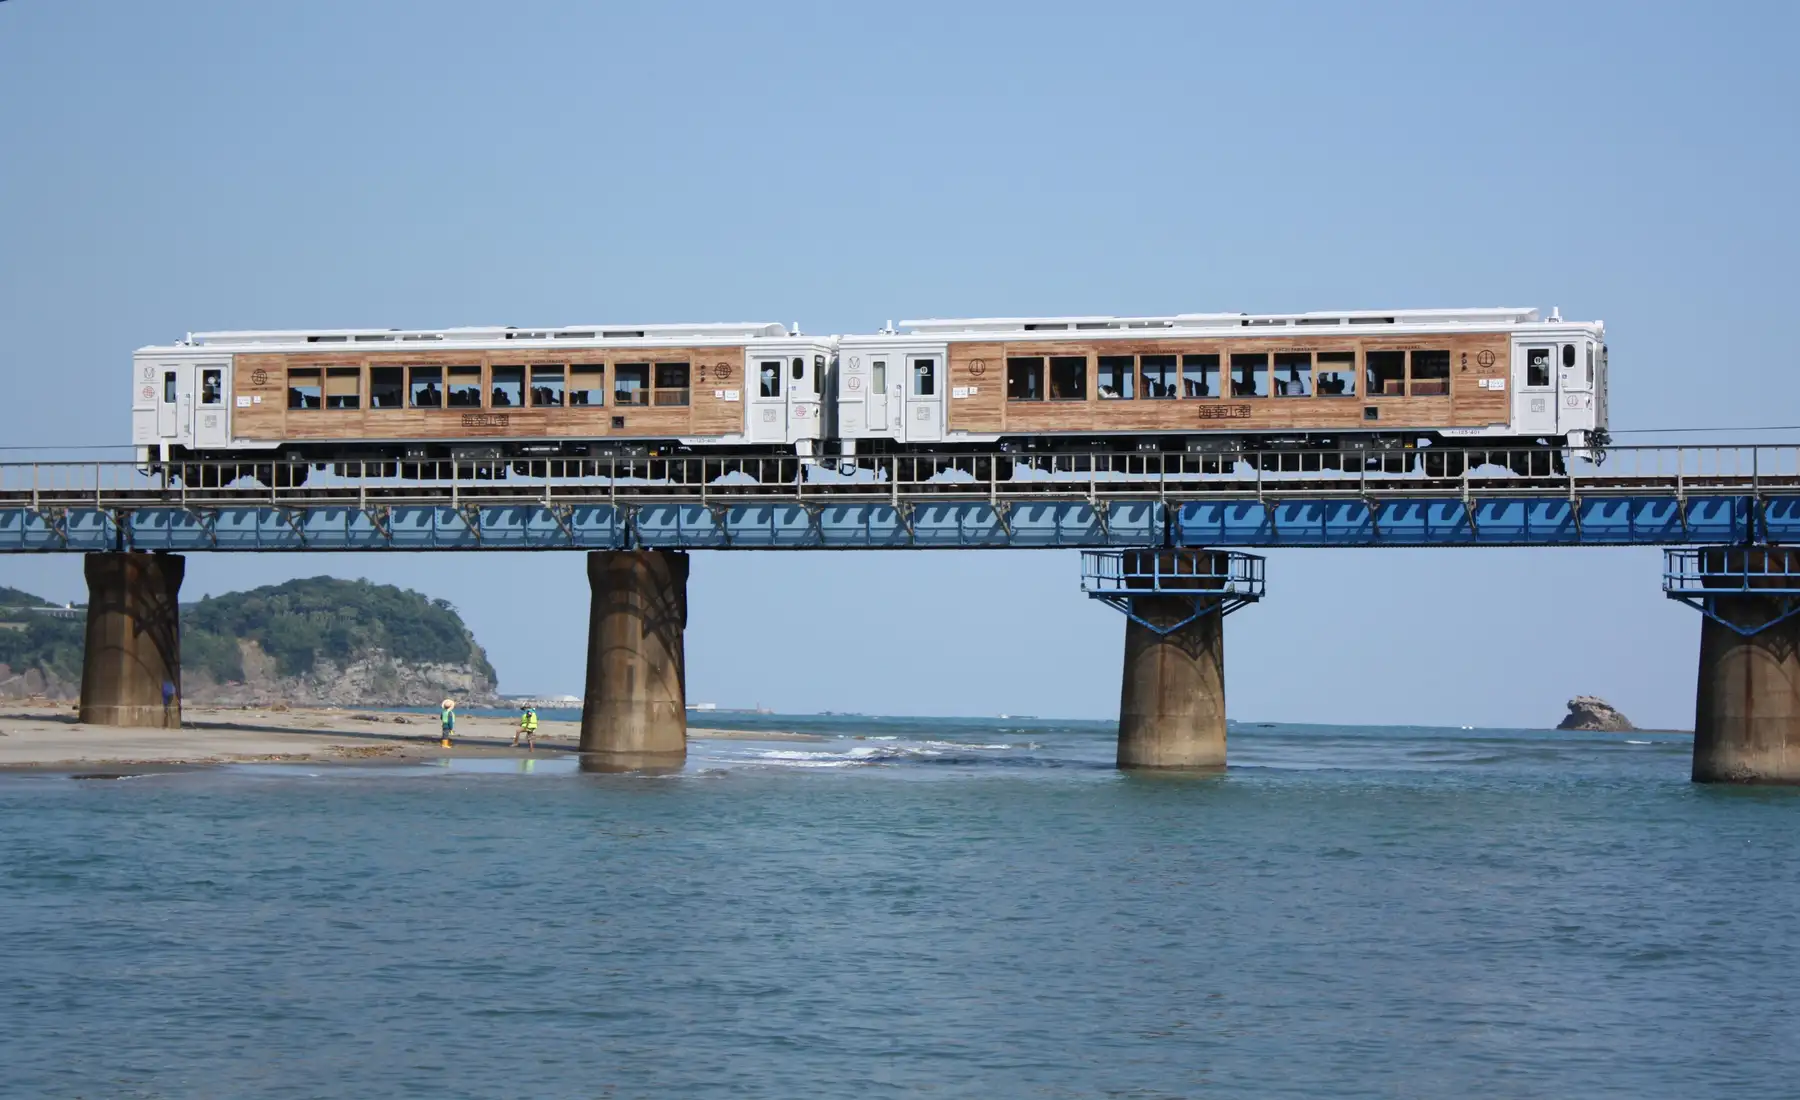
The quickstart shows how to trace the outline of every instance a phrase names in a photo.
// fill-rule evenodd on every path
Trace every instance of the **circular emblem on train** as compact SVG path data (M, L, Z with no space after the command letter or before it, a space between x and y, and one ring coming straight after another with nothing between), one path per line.
M1495 356L1492 350L1483 349L1478 353L1476 358L1478 365L1484 368L1491 367L1495 361Z
M266 370L262 368L256 368L251 373L250 379L254 386L260 386L265 385L268 381L268 374Z
M154 386L144 386L141 390L141 395L145 400L153 399L155 394Z
M728 380L732 374L732 368L730 364L726 363L717 363L714 368L714 374L716 378L721 381Z
M969 368L969 373L971 377L980 378L984 376L986 368L985 360L977 358L970 361Z

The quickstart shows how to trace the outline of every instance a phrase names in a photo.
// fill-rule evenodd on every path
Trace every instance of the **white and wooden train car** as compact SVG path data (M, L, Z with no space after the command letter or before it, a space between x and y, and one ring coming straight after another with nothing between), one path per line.
M1260 315L1192 314L1158 317L1073 317L905 321L876 335L840 337L836 421L841 452L1108 450L1223 451L1276 448L1603 446L1606 441L1607 358L1603 323L1542 319L1535 309L1352 311Z
M134 353L133 440L143 463L246 462L244 472L273 470L273 460L431 470L438 459L477 464L489 473L559 458L663 455L689 452L813 455L827 433L834 343L769 323L566 327L549 329L259 331L194 333L174 345L145 347Z
M496 475L560 459L686 455L857 456L888 453L1318 450L1572 448L1606 446L1608 371L1604 324L1541 317L1533 308L907 321L870 335L811 337L775 324L733 324L197 333L174 345L141 348L134 356L133 439L142 463L244 463L224 471L263 477L283 462L427 473L445 459Z

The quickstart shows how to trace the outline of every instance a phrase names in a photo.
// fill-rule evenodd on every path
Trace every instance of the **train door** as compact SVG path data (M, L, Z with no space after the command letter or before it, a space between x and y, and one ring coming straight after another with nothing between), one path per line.
M889 364L892 357L884 353L877 353L870 357L871 376L868 383L866 401L866 426L872 432L887 433L890 429L889 405L890 401L890 373ZM895 399L900 397L897 376L891 396Z
M227 371L224 363L203 363L194 368L198 374L198 392L193 424L193 440L196 448L221 448L227 445L229 438L227 403Z
M191 444L194 409L193 381L195 368L190 363L164 363L157 367L157 434L164 443Z
M819 422L819 383L823 368L822 356L816 362L803 355L793 355L788 358L787 401L788 422L791 432L791 442L801 443L800 454L811 454L810 442L818 436Z
M1551 435L1557 432L1557 344L1520 344L1515 349L1515 390L1514 423L1518 431L1527 435Z
M909 354L905 356L906 370L906 417L903 438L908 441L928 442L941 440L943 433L943 357L935 354Z
M754 377L749 382L749 400L746 405L749 424L748 438L751 442L783 444L787 443L787 401L783 384L784 364L782 359L777 357L760 357L752 360Z
M1561 343L1558 348L1558 395L1559 421L1556 429L1561 435L1573 430L1585 430L1592 426L1594 371L1592 341L1583 340Z

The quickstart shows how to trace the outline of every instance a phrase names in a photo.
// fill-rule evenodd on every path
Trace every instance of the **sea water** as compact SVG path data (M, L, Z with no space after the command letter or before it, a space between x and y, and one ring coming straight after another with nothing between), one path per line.
M1631 1097L1789 1097L1800 1094L1800 791L1692 786L1687 738L1390 728L1233 727L1230 771L1214 779L1123 776L1111 769L1112 728L1102 723L706 716L705 722L826 733L826 742L695 741L686 770L663 778L580 774L567 754L402 766L240 766L91 781L50 774L0 776L0 1096L94 1097Z

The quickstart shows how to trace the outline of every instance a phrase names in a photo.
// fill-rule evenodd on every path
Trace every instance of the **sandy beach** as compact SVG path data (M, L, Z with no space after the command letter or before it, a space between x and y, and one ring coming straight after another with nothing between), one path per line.
M66 704L16 704L0 713L0 769L84 770L125 766L209 765L254 762L315 763L425 760L451 757L504 757L528 755L523 747L511 748L516 718L458 715L455 744L448 750L439 744L436 716L333 708L288 710L187 707L181 729L88 726L77 722L73 708ZM576 722L542 720L538 736L538 755L575 752L579 730ZM816 735L776 731L747 732L689 727L689 738L782 741L824 741Z

